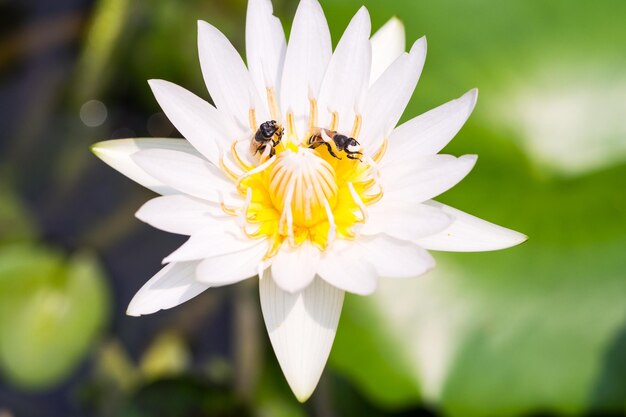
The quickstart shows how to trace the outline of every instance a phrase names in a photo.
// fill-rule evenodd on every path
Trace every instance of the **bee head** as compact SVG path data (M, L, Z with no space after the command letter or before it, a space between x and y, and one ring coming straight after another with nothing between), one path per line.
M261 124L259 128L260 131L263 136L264 137L269 139L270 138L275 134L278 129L277 122L273 120L269 121L267 121Z

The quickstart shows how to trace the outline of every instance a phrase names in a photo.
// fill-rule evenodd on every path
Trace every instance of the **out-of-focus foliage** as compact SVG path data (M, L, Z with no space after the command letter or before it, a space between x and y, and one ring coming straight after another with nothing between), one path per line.
M540 411L568 414L623 411L626 394L626 302L626 197L619 179L625 179L623 137L617 140L626 123L615 115L626 112L626 101L613 100L609 95L601 104L611 116L612 131L607 132L604 114L598 121L597 112L572 112L567 100L576 98L575 109L590 96L605 91L605 74L619 62L623 66L626 60L618 45L607 41L607 35L624 37L626 30L617 15L625 16L626 8L622 3L604 1L594 4L563 2L480 2L462 3L449 1L436 3L404 2L396 12L406 22L410 40L426 32L429 39L429 57L415 98L405 117L437 104L440 97L454 98L475 85L482 89L478 107L470 122L446 151L454 154L477 153L480 157L474 172L460 185L444 196L442 201L530 235L525 246L498 253L474 254L437 254L438 270L416 281L384 282L374 297L348 297L331 359L336 369L351 377L370 398L391 409L424 401L454 416L520 415ZM373 15L386 19L387 4L367 2ZM534 125L548 125L551 136L538 138ZM612 85L625 85L625 75L612 71ZM563 72L553 72L548 86L542 74L557 68ZM342 13L343 8L332 4L327 13ZM559 100L545 101L557 90ZM570 125L580 127L574 137ZM580 155L594 157L589 161L580 159Z
M33 226L31 217L26 207L17 197L8 184L0 180L0 245L4 245L10 243L28 241L34 238L36 234L35 227Z
M0 251L0 360L2 372L15 383L27 388L46 388L56 383L74 369L92 343L104 324L109 306L108 294L100 268L91 254L78 254L68 261L60 254L43 248L28 246L3 247Z
M83 358L106 322L110 302L104 276L94 256L86 252L77 254L69 260L61 253L36 242L36 229L25 206L6 184L0 187L0 305L0 373L15 384L28 389L43 389L54 385L66 378Z

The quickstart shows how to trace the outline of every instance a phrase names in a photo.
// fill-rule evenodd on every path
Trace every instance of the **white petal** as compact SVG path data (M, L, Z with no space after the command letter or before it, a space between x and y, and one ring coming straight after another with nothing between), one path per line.
M260 100L247 70L241 57L229 41L221 32L211 25L202 21L198 21L198 45L200 61L203 77L212 98L217 108L224 114L232 117L242 132L249 131L249 111L252 107L257 110L257 121L268 120L269 115L265 103Z
M296 117L297 128L299 135L303 135L306 128L310 98L318 98L319 90L325 73L332 54L332 45L328 25L322 9L317 0L301 0L295 15L287 48L281 86L281 108L283 112L291 111Z
M186 242L163 260L164 263L179 262L197 260L226 254L241 251L256 245L258 241L248 239L232 219L228 219L211 225L209 229L204 229L192 234Z
M306 401L315 389L325 365L335 336L345 293L317 278L304 291L294 294L282 290L266 273L260 283L260 296L262 311L271 342L279 363L288 383L298 400L302 402Z
M224 195L234 198L235 185L224 177L219 168L202 158L181 152L157 149L136 152L131 158L143 169L158 180L179 191L208 201L219 202Z
M388 148L381 165L389 164L394 165L408 161L424 155L432 155L437 153L447 145L458 132L472 113L477 100L478 90L474 88L461 97L444 104L403 124L393 131L389 138Z
M185 235L190 235L201 229L213 224L226 216L224 212L216 205L184 195L172 195L168 196L163 196L152 199L145 203L136 213L136 217L142 221L149 224L154 227L167 232Z
M267 98L267 89L272 87L279 100L280 84L286 50L286 44L285 35L280 20L273 15L273 8L270 0L250 0L248 4L246 26L246 51L248 68L253 81L258 91L259 96L262 100Z
M149 84L157 101L169 119L182 135L212 163L218 164L221 149L230 145L234 139L233 135L237 132L235 126L224 117L210 104L196 95L173 83L162 80L150 80Z
M527 241L527 236L512 230L496 225L435 201L429 201L428 204L441 210L455 219L447 229L435 235L419 239L414 242L427 249L458 252L474 252L498 250L508 248Z
M308 242L305 242L297 248L292 248L285 244L272 260L271 273L272 277L278 285L285 291L293 293L300 291L311 283L316 274L320 258L320 251L313 245Z
M361 110L367 89L369 85L369 77L371 70L371 45L369 39L371 26L369 14L365 7L361 7L347 27L334 52L327 69L319 96L320 124L325 127L330 121L329 114L336 111L339 115L338 131L348 133L352 128L354 121L355 114Z
M408 55L403 55L394 62L382 75L374 85L369 89L363 112L363 122L362 131L359 142L372 153L392 131L400 119L411 97L416 86L424 65L426 54L426 38L424 37L415 42Z
M144 285L136 294L131 301L127 309L127 314L133 316L140 316L154 313L160 310L168 309L179 305L198 295L209 287L208 285L196 282L194 278L197 262L186 262L184 263L177 263L168 265L163 268Z
M131 139L121 139L105 141L94 144L91 148L94 154L110 166L129 178L143 186L157 193L165 195L178 193L180 192L158 180L146 172L130 157L141 150L154 149L168 149L186 153L196 156L200 156L197 150L187 141L183 139L147 138L133 138Z
M373 237L362 237L357 242L358 249L363 259L373 266L380 277L393 278L412 278L423 274L434 268L435 262L431 255L425 250L413 243L402 241L383 235Z
M386 203L382 201L377 204L368 207L368 219L359 232L363 235L374 235L383 233L401 240L412 241L419 238L432 235L441 231L450 225L452 221L452 217L435 208L426 205L420 204L407 205L395 203Z
M392 167L385 166L384 172L381 168L381 180L385 194L383 198L384 202L410 202L417 203L426 201L448 190L462 180L473 168L477 159L477 155L465 155L458 158L448 155L433 155L419 158L409 163Z
M257 274L259 265L268 249L268 245L266 241L257 241L256 245L240 251L203 259L198 266L196 272L196 280L215 287L232 284L244 280Z
M329 283L345 291L361 295L368 295L374 292L377 286L378 274L375 268L368 262L354 242L347 243L342 241L336 241L330 249L324 252L318 268L318 272L319 276Z
M404 26L398 18L393 17L384 25L371 37L372 55L372 65L370 79L370 85L374 83L382 74L405 50L405 31Z

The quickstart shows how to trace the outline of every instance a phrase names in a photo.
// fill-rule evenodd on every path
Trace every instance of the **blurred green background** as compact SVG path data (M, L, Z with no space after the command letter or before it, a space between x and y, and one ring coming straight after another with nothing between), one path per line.
M404 119L410 118L478 86L481 98L471 119L445 152L480 154L476 169L459 185L440 200L530 236L522 247L490 254L435 254L439 267L431 274L412 281L384 282L372 297L348 296L329 363L314 397L305 405L297 404L280 373L263 328L255 282L212 290L176 309L140 319L123 315L133 293L158 269L162 257L181 243L181 238L156 231L134 219L133 214L152 194L105 166L87 151L98 140L123 137L178 136L151 96L146 79L163 77L208 98L196 58L196 19L205 19L220 28L243 53L246 0L0 0L0 416L262 416L280 417L321 416L622 416L626 411L626 26L625 1L509 0L322 0L335 43L362 1L369 9L375 30L394 15L406 25L408 45L426 33L429 49L425 70ZM275 11L288 31L297 4L296 0L274 0Z

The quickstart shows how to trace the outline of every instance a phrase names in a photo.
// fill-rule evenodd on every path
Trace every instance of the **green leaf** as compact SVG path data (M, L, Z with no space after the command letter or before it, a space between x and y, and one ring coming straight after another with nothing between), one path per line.
M99 333L107 318L109 298L102 271L93 257L87 254L80 254L67 261L58 253L45 249L28 246L12 247L0 250L0 368L5 376L14 384L30 389L42 389L52 386L68 375L83 358Z

